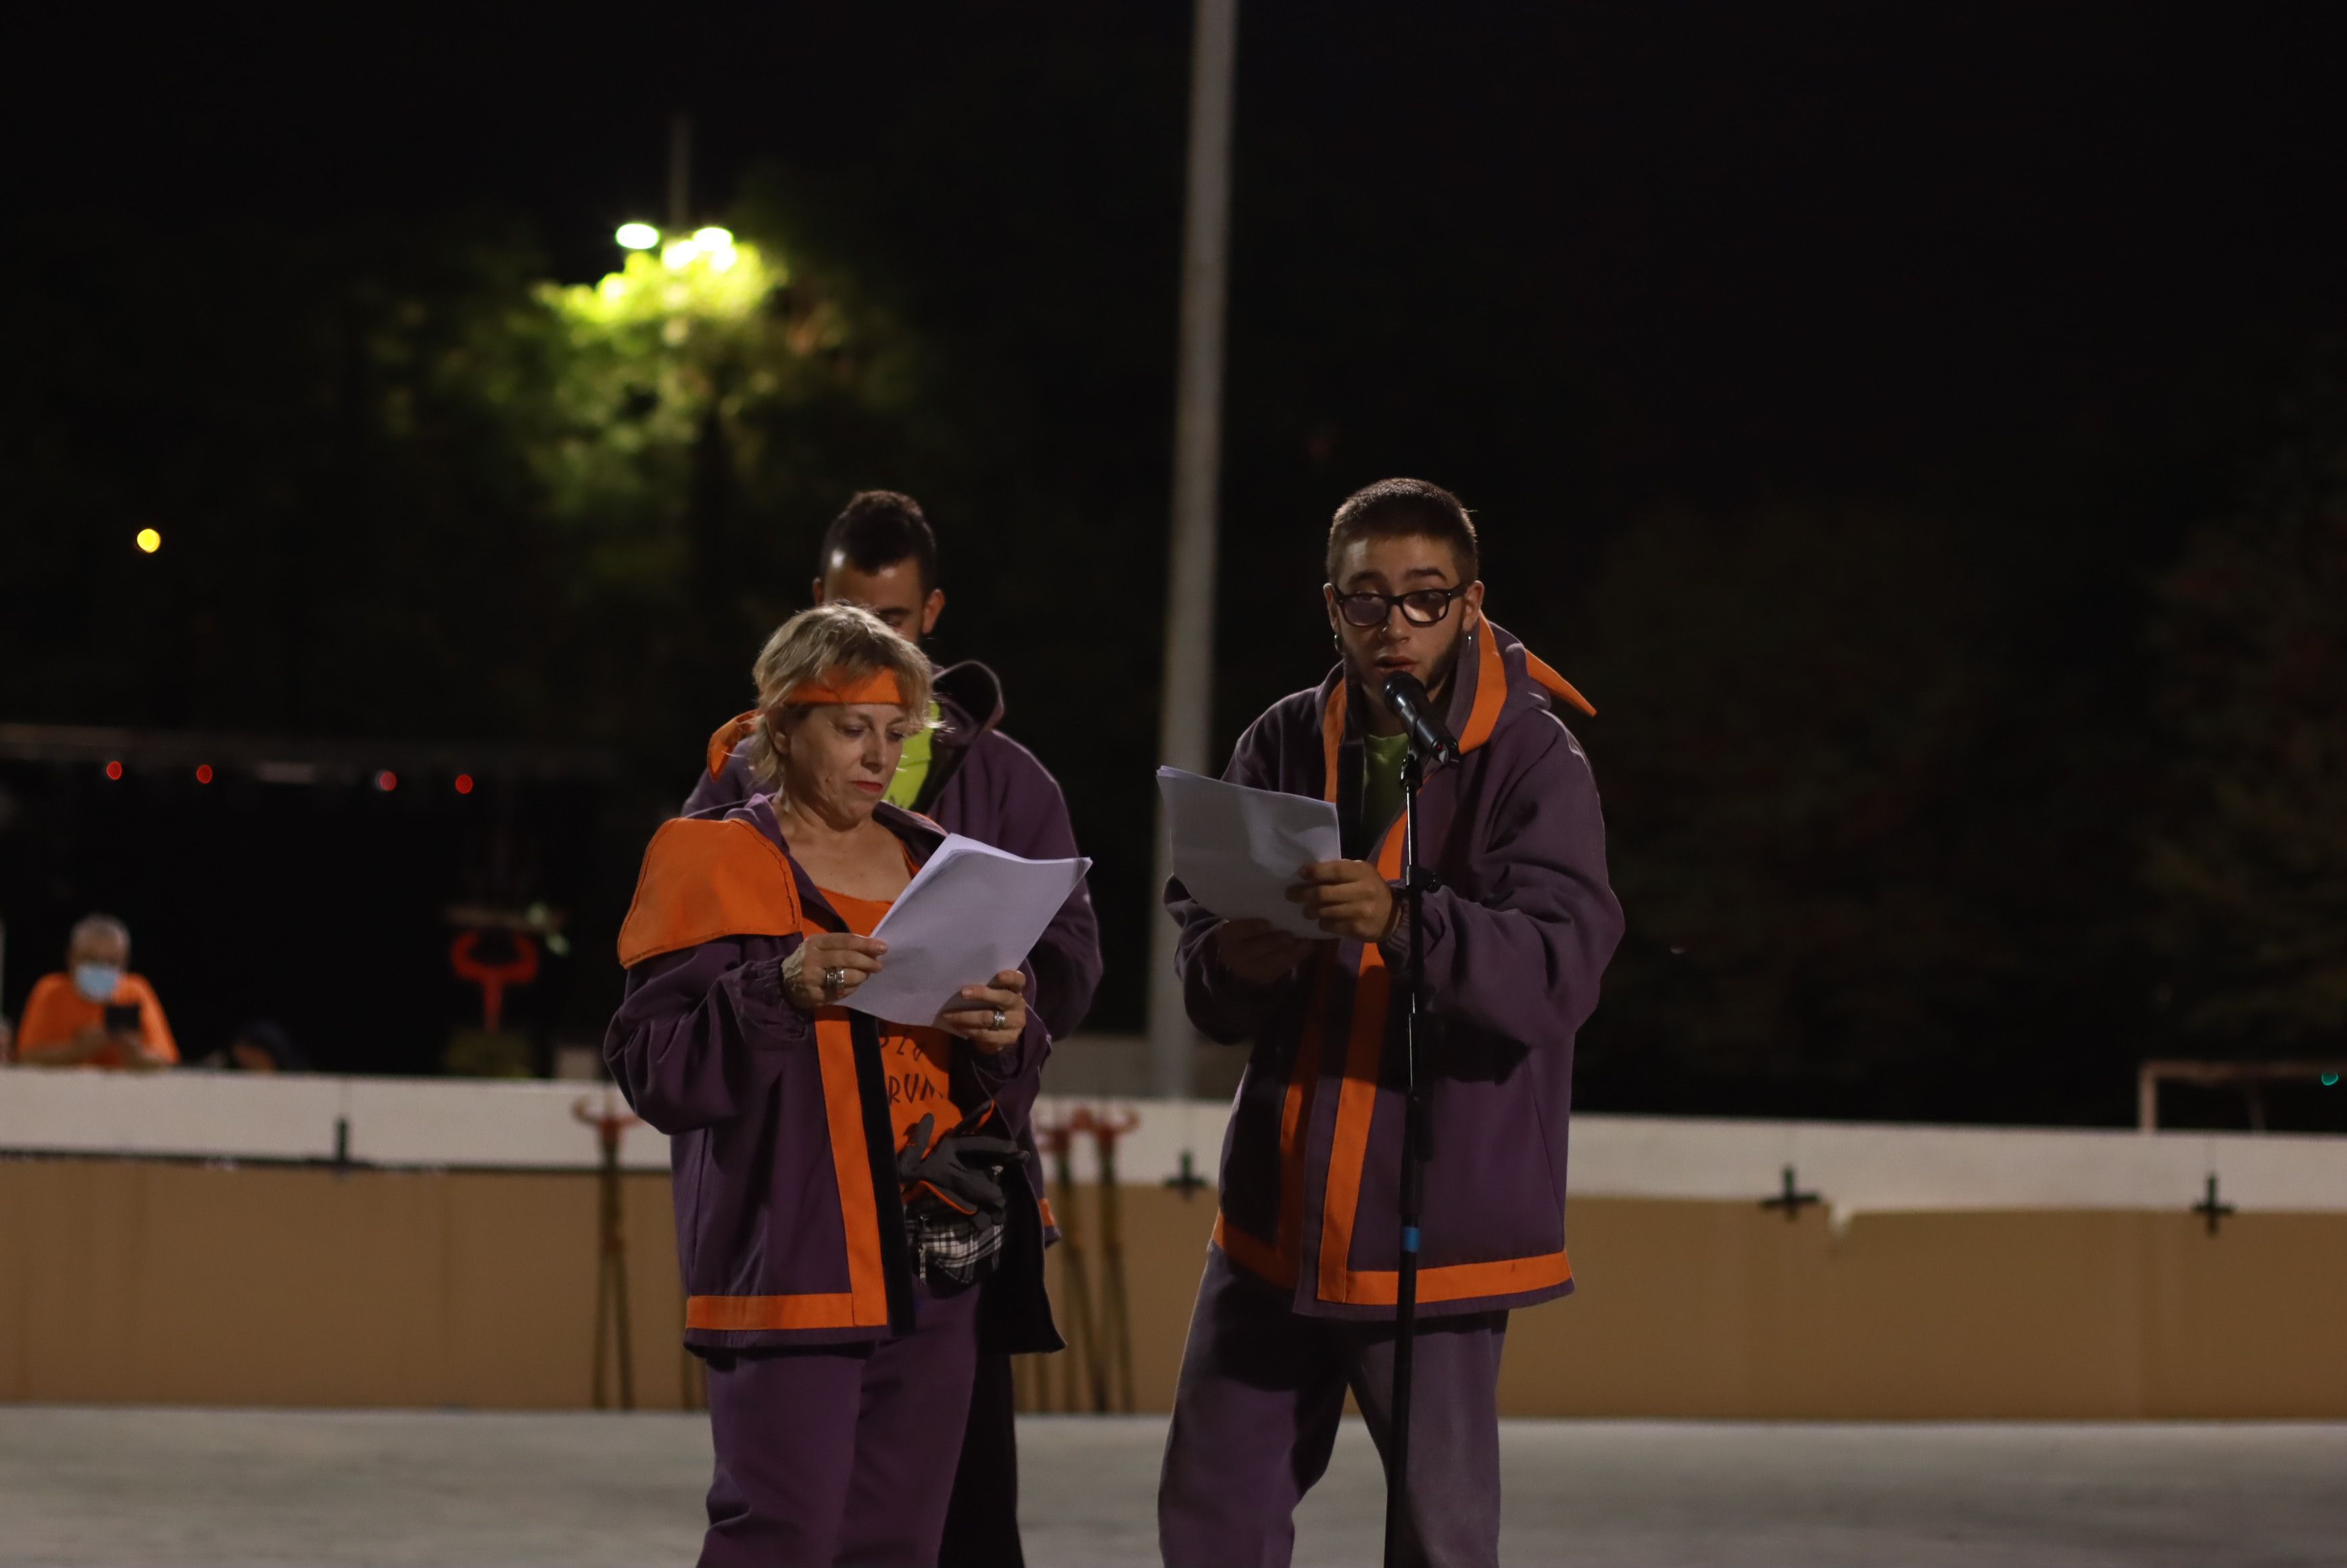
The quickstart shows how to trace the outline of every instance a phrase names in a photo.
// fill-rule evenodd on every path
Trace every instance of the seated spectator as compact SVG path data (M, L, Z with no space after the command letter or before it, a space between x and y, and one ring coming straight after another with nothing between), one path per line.
M68 941L67 972L43 976L28 996L18 1028L17 1060L27 1065L151 1068L176 1064L179 1056L159 1002L145 979L128 971L130 944L127 927L110 916L92 914L77 924Z
M252 1020L240 1026L226 1046L189 1065L195 1070L241 1071L265 1073L309 1071L309 1063L282 1027L268 1020Z

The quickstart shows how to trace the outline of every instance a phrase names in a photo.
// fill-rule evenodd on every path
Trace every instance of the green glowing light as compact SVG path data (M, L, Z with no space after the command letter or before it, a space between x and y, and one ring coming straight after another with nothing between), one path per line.
M660 242L659 231L651 224L641 222L630 222L620 226L616 232L616 241L621 247L632 251L648 251Z
M2336 1072L2326 1072L2321 1075L2321 1081L2325 1086L2334 1086L2340 1081L2340 1074Z

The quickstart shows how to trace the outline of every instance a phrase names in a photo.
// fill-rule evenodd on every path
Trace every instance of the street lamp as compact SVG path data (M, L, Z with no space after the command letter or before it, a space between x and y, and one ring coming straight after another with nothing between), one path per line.
M720 272L727 272L735 264L737 258L734 238L730 231L721 227L708 226L695 231L692 240L701 256L705 258L713 270Z

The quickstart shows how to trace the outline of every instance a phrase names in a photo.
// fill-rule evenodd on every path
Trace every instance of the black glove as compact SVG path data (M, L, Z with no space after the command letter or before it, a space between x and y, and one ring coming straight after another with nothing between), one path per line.
M910 1132L896 1163L900 1184L908 1203L926 1193L962 1214L999 1215L1006 1209L1006 1198L999 1179L1004 1169L1025 1161L1025 1152L1010 1139L955 1132L948 1134L930 1149L935 1114L927 1114Z

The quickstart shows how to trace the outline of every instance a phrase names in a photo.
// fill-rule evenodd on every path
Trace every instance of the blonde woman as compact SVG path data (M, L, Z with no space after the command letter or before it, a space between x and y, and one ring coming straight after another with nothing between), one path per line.
M1019 969L971 979L938 1018L917 1027L877 1020L842 1006L888 956L870 932L944 835L931 822L883 802L904 745L928 712L930 667L921 652L866 610L829 604L796 615L770 639L754 667L761 706L751 763L763 792L721 819L677 819L654 835L620 945L628 992L605 1040L605 1056L636 1112L671 1137L679 1251L688 1295L685 1341L707 1364L715 1463L703 1565L936 1562L985 1319L990 1351L1057 1349L1042 1282L1042 1221L1035 1173L1017 1147L1050 1045Z

